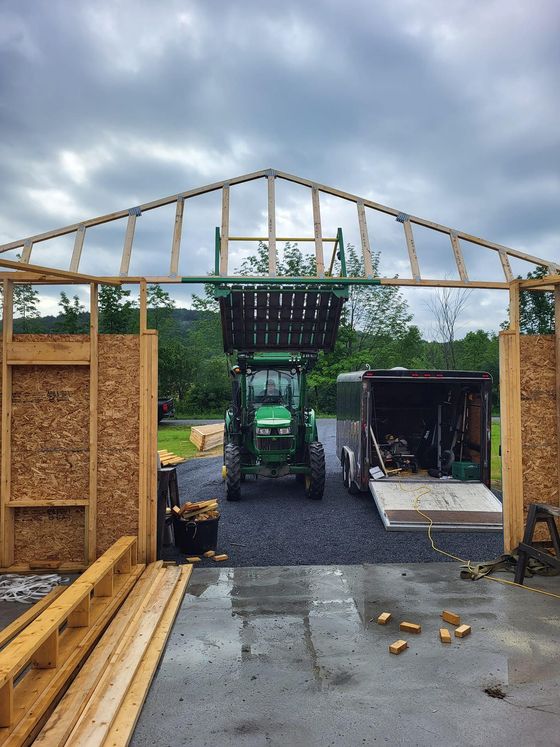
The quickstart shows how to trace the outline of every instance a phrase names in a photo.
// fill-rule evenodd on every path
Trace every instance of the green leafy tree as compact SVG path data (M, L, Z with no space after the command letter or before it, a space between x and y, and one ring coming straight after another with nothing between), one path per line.
M79 297L75 295L70 299L65 292L61 292L60 295L59 305L62 310L57 320L57 325L61 331L72 334L76 334L85 332L87 328L85 316L85 306L80 303Z
M122 288L121 286L115 286L101 285L99 292L99 325L101 333L114 334L124 334L132 332L135 328L135 317L134 310L136 305L135 301L130 299L131 292Z
M536 291L522 290L520 294L520 332L527 334L553 334L555 328L554 297L553 293L549 291ZM545 277L547 273L547 268L540 266L537 269L527 274L527 278L531 278L536 279Z
M39 327L37 323L40 315L37 305L39 300L39 296L38 292L34 290L31 284L27 283L14 283L13 298L14 316L19 319L19 328L22 332L27 333L37 331Z
M175 307L175 301L171 298L169 293L162 288L160 284L148 285L147 292L148 320L148 326L153 329L160 330L170 324L172 317L172 312Z

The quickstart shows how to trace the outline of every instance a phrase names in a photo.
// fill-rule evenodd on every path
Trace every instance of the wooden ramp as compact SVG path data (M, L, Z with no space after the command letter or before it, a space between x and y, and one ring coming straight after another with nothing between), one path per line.
M418 508L432 519L434 529L453 531L477 530L481 531L502 530L502 505L489 489L483 483L454 481L417 481L408 479L400 481L370 480L370 489L386 530L426 530L430 523L415 509Z

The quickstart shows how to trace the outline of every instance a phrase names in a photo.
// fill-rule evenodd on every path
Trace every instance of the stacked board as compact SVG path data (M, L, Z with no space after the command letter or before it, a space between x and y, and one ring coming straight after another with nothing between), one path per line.
M200 451L204 452L221 446L223 442L224 427L223 423L214 424L192 427L191 431L190 440L196 447Z

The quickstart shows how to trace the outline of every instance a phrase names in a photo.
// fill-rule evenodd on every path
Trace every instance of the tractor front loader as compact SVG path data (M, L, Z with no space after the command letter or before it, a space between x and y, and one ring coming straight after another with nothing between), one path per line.
M230 356L230 373L232 380L232 402L225 415L223 472L226 482L226 498L231 501L240 501L241 486L247 475L275 478L293 474L305 487L306 495L313 500L322 500L325 483L325 460L323 447L318 438L315 412L307 404L307 376L315 364L320 350L332 350L335 343L342 306L348 295L347 288L334 284L295 283L287 285L254 286L232 285L216 286L215 293L220 303L225 352Z

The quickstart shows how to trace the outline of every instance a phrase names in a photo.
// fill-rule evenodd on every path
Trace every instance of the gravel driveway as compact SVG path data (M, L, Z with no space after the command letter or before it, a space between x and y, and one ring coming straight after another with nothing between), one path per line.
M306 498L302 488L292 476L274 480L248 478L242 487L242 500L238 503L227 502L221 474L222 458L195 459L178 466L179 486L182 500L219 498L221 513L218 548L229 555L229 566L317 565L375 563L401 563L443 561L447 559L432 550L424 532L386 532L370 494L349 495L342 485L339 462L335 450L335 419L319 420L319 437L325 446L327 469L325 496L322 501L312 501ZM496 557L502 553L502 532L435 532L436 545L465 559L484 560ZM173 550L168 548L169 557L174 557ZM215 564L205 559L204 564Z

